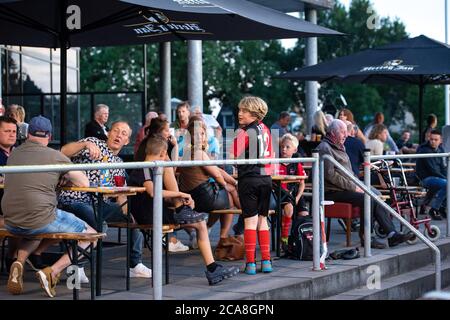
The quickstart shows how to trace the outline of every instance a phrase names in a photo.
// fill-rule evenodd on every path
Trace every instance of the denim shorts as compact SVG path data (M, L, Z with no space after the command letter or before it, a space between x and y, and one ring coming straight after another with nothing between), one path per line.
M56 217L54 221L40 228L36 229L27 229L5 225L6 229L10 232L17 235L26 236L30 236L47 233L78 233L86 231L86 223L71 213L58 209L56 209Z

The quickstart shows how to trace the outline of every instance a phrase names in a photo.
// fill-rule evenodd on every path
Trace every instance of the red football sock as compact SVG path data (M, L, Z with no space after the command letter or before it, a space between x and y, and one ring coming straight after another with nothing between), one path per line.
M261 254L261 259L264 260L269 260L271 259L270 254L270 234L269 230L258 230L258 237Z
M282 222L281 237L283 238L287 238L289 235L290 230L292 221L292 217L284 216L282 218Z
M244 231L244 239L246 254L246 262L249 263L255 263L255 259L256 241L256 230L246 229Z

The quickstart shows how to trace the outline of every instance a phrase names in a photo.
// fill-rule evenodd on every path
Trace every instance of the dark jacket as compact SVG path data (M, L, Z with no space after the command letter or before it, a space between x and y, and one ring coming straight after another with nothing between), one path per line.
M107 137L104 132L103 128L101 126L97 121L93 120L92 121L88 123L85 127L85 133L84 138L91 137L95 137L101 140L106 141ZM110 130L105 126L106 128L106 132Z
M359 170L360 166L364 161L364 153L365 147L363 143L358 139L354 137L348 136L344 144L346 152L349 157L351 163L352 169L356 176L359 176Z
M416 170L417 176L422 180L428 177L437 177L446 179L446 168L444 164L444 158L425 158L417 159ZM445 153L441 145L436 149L434 149L430 146L429 141L419 146L417 150L417 154Z
M325 191L356 191L356 184L354 183L331 163L330 161L324 161L324 173ZM317 148L321 157L326 154L333 156L332 157L349 171L352 172L351 164L348 156L346 152L342 150L340 150L335 146L331 144L326 140L322 140L322 141Z

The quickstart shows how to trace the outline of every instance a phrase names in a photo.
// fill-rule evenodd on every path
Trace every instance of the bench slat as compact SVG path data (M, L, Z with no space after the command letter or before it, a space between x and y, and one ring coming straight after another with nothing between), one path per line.
M48 239L67 240L71 240L88 241L93 242L97 240L105 237L107 235L104 233L47 233L38 235L28 236L22 236L10 233L7 229L0 229L0 237L5 238L5 237L18 238L42 239Z

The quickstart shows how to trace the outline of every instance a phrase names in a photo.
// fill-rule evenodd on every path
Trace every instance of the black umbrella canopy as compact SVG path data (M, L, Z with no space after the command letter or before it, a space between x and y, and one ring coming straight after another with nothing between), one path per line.
M282 74L280 78L303 80L310 80L322 82L330 80L361 83L379 83L384 84L388 83L411 84L450 84L450 46L422 35L417 37L373 49L363 51L347 56L338 58L315 65L299 69Z
M339 32L318 26L271 9L243 0L122 0L0 0L0 44L56 48L61 48L60 88L61 96L61 120L60 143L65 144L66 104L66 47L75 47L128 45L179 40L257 40L332 35L340 35Z
M73 0L69 1L59 0L34 0L4 1L0 2L0 30L6 31L0 33L0 44L45 47L60 47L64 38L68 41L66 45L76 47L126 45L189 39L206 40L245 40L291 38L311 36L336 35L340 33L290 16L280 12L244 0L212 0L208 1L174 0ZM66 18L70 22L72 11L66 13L66 8L73 5L79 6L81 29L66 30Z
M414 84L419 86L419 133L422 133L422 119L424 86L431 84L437 85L442 84L450 84L450 46L422 35L417 37L376 48L367 50L311 66L295 70L282 74L280 78L323 82L330 81L337 81L347 83L406 84Z

